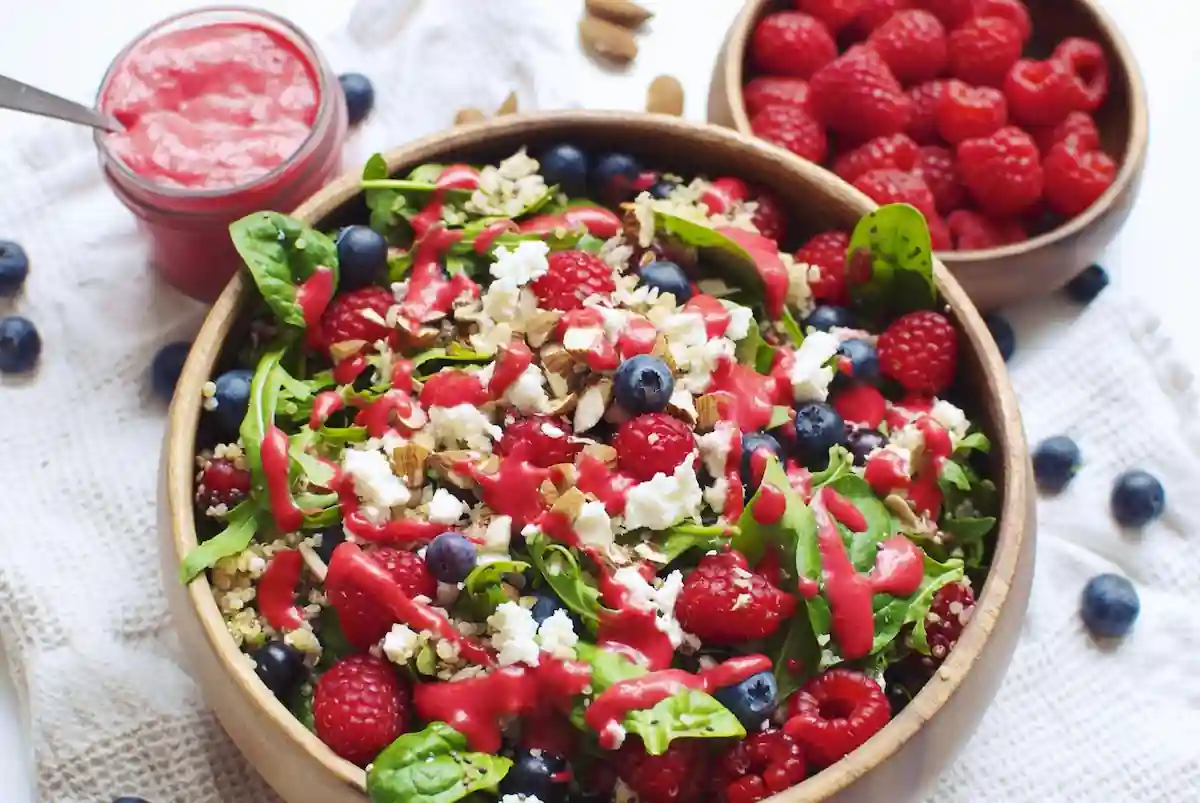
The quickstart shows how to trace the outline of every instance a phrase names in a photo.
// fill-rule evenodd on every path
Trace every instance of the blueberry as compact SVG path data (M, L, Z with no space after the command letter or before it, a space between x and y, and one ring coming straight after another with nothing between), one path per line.
M814 470L824 470L828 465L830 448L842 442L846 436L844 419L830 406L823 403L810 403L799 406L796 411L795 427L796 431L796 455L805 467Z
M609 153L601 156L591 169L590 181L594 192L604 203L614 206L632 199L635 193L635 186L641 171L641 166L632 156L620 153Z
M20 244L10 241L0 241L0 297L8 297L15 296L23 286L29 273L29 261L26 253Z
M617 403L628 412L634 415L660 411L665 408L674 390L674 379L670 368L659 358L649 355L637 355L622 362L615 373L613 391Z
M1140 601L1136 590L1129 580L1119 575L1108 573L1091 578L1084 588L1081 601L1081 616L1085 625L1093 635L1100 637L1122 637L1130 630L1137 618L1140 610Z
M1081 453L1077 444L1068 436L1054 436L1039 443L1032 457L1032 461L1036 482L1040 490L1049 493L1058 493L1065 489L1077 472L1081 464Z
M677 304L682 305L692 297L691 283L683 269L673 262L659 259L649 263L641 268L639 284L655 288L661 293L672 293Z
M296 649L280 641L269 641L251 654L255 664L255 673L277 697L284 698L292 691L303 676L305 668L303 655Z
M499 784L499 792L502 797L506 795L524 795L528 797L535 797L545 803L563 803L569 786L568 763L561 757L544 750L520 750L514 758L512 767Z
M321 531L321 543L315 550L319 557L327 564L332 560L333 551L345 541L346 535L343 525L338 523L328 527Z
M1014 353L1016 345L1016 339L1015 332L1010 322L1003 315L994 312L984 315L984 321L993 338L1004 361L1008 361Z
M674 190L678 187L678 183L661 178L650 187L648 191L654 198L663 199L669 197Z
M753 432L742 435L742 453L740 469L743 482L749 489L753 490L757 488L761 478L754 469L752 455L764 451L772 453L781 461L783 460L783 450L778 440L772 435L761 432Z
M38 361L41 350L41 338L34 324L26 318L17 315L0 319L0 373L22 374L31 371Z
M1090 303L1109 285L1110 279L1106 271L1100 265L1094 264L1089 266L1067 283L1065 289L1068 296L1073 300L1082 304Z
M878 448L883 448L888 440L877 430L864 428L856 428L847 435L847 447L853 456L855 465L864 466L871 452Z
M844 341L839 347L839 353L849 359L851 364L851 376L856 380L868 383L874 383L880 379L880 367L877 349L868 341L856 338Z
M151 367L151 385L155 394L165 401L170 401L192 344L188 342L175 342L163 346L154 357Z
M587 193L588 159L584 151L572 144L561 143L551 147L541 154L540 163L541 174L548 185L558 185L561 191L572 197L584 197Z
M351 290L371 284L385 275L387 270L388 244L386 238L368 226L360 225L354 225L343 228L339 233L336 240L338 264L338 290Z
M778 704L778 691L776 681L771 671L763 671L749 677L738 684L718 689L713 696L735 716L748 732L756 732L775 710Z
M233 369L222 374L215 379L216 391L214 397L216 404L213 414L217 422L227 436L236 437L247 412L253 375L252 371L244 369Z
M465 536L459 532L449 531L436 536L429 545L425 554L425 561L431 573L440 581L448 583L462 582L476 565L477 553L475 545Z
M1121 525L1129 527L1141 527L1162 515L1165 508L1165 491L1159 480L1147 472L1140 470L1130 470L1117 477L1112 493L1111 504L1113 515Z
M134 796L123 796L113 799L112 803L149 803L146 799Z
M563 611L567 613L577 631L582 633L582 624L578 619L557 596L547 589L537 589L532 592L535 602L531 609L532 617L539 626L558 611Z
M816 307L802 322L801 327L806 333L810 327L820 331L828 331L834 327L850 328L853 324L853 314L848 308L828 305L822 305Z
M369 78L359 73L346 73L339 76L339 82L344 92L348 115L348 121L351 126L356 126L364 120L373 108L375 97L373 85Z
M900 684L888 682L885 688L885 695L889 703L891 711L893 717L898 716L901 711L911 702L912 696L908 689Z

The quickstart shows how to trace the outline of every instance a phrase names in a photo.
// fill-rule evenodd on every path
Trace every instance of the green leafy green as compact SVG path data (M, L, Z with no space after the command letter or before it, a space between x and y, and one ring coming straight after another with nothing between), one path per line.
M600 593L593 579L586 575L573 552L567 547L551 541L539 532L525 538L531 563L562 602L586 624L593 629L599 624Z
M747 336L736 344L735 356L738 362L752 367L756 366L760 349L764 344L759 326L752 318Z
M732 547L743 554L751 565L756 565L766 553L768 547L774 546L781 551L785 574L795 580L795 575L790 566L796 565L798 545L811 541L815 550L816 523L811 511L791 486L785 471L775 456L768 458L759 489L746 506L738 522L738 531L732 539ZM764 488L773 488L783 494L786 501L785 510L779 521L771 524L761 524L754 518L753 511L764 495ZM819 561L819 556L814 555L813 560Z
M349 642L341 626L337 612L331 605L322 609L317 621L319 637L322 648L319 666L327 669L343 657L358 651Z
M664 537L657 549L671 562L686 552L695 549L707 551L720 548L726 541L728 528L719 525L678 524L663 532Z
M252 475L254 489L260 492L265 489L265 480L262 473L261 446L266 433L273 425L282 387L282 372L279 367L286 350L278 349L266 352L260 360L252 377L247 413L240 427L240 436L249 469Z
M971 451L976 451L987 453L990 449L990 441L984 433L976 431L968 434L960 440L955 449L956 453L965 453Z
M599 254L603 247L605 241L590 234L584 234L576 244L574 248L594 254Z
M852 278L869 266L869 277L866 281L852 282L852 293L856 303L870 314L885 312L902 312L931 308L936 300L936 289L933 277L933 251L927 222L917 209L907 204L890 204L881 207L862 218L851 236L847 252L847 265Z
M951 460L947 460L943 463L938 479L940 485L944 488L952 487L962 491L970 491L972 486L969 478L963 466Z
M452 343L449 350L440 348L430 349L420 353L411 360L413 371L413 376L418 379L424 379L438 372L447 365L452 363L473 364L481 364L493 361L493 356L465 349Z
M773 407L770 418L765 429L770 430L780 427L788 423L791 419L791 408L777 405Z
M916 592L906 599L895 598L875 613L876 635L871 652L877 652L894 639L904 625L913 625L911 640L913 648L924 654L929 654L930 650L927 639L925 624L935 593L944 586L960 580L965 576L961 560L952 559L942 564L926 555L925 560L925 577Z
M807 678L817 673L821 662L821 651L809 616L801 614L798 609L797 615L793 616L786 629L779 632L769 645L768 653L774 657L773 663L779 699L784 700L799 689ZM806 603L802 599L799 606L803 607ZM792 670L794 660L797 672Z
M792 341L791 346L796 347L803 343L805 336L802 326L797 322L790 309L785 306L783 310L779 321L788 337Z
M655 209L656 228L674 237L683 243L697 248L702 262L713 265L722 273L726 274L754 300L760 299L764 292L763 282L753 257L742 245L723 233L710 226Z
M367 791L372 803L454 803L477 791L492 789L502 780L512 766L512 762L504 757L468 751L466 738L447 724L435 721L422 731L401 735L374 760L367 773Z
M419 166L413 169L406 177L408 181L426 184L434 185L445 169L446 165L438 163L427 163Z
M336 472L333 466L319 459L309 450L314 448L319 441L319 433L303 426L300 431L289 438L289 458L292 463L308 481L311 485L321 488L329 488Z
M458 601L468 608L475 618L482 619L493 613L498 606L509 599L501 584L506 575L520 574L530 567L528 563L512 560L501 560L477 565L465 579L463 592Z
M827 486L848 500L862 513L867 524L867 530L861 533L849 533L850 544L849 553L852 562L859 571L867 571L873 568L878 545L898 531L899 523L882 502L874 493L866 481L856 475L851 474L829 482Z
M254 499L247 499L232 509L227 516L225 529L210 539L200 544L185 556L180 567L180 583L187 584L207 569L211 568L221 559L240 553L248 547L266 516Z
M811 486L814 491L852 474L853 457L843 446L835 446L830 448L828 466L821 471L811 474Z
M625 729L641 736L645 751L650 755L660 755L665 752L672 741L679 738L741 738L745 736L745 729L733 714L710 695L696 690L684 690L658 703L650 709L630 712L622 722Z
M619 653L607 650L586 642L579 642L576 647L577 659L589 664L592 670L591 679L592 697L597 696L617 683L643 676L648 673L647 669ZM582 699L576 701L571 713L571 721L578 729L585 730L586 701Z
M289 711L311 732L315 733L315 726L313 710L313 697L314 687L311 682L306 682L299 685L291 694L287 704Z
M330 238L296 219L276 212L256 212L232 223L229 228L234 246L245 263L263 298L279 320L291 326L302 328L306 326L302 311L296 302L297 286L310 277L319 266L334 270L335 287L338 267L335 245Z

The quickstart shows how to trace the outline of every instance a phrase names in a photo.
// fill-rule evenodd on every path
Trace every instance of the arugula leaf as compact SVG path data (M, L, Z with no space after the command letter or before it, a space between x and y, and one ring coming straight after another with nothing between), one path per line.
M800 607L792 618L786 630L777 633L770 646L768 652L775 657L773 661L774 673L778 689L778 699L785 700L798 690L807 679L818 672L821 661L821 651L809 616L801 613L805 601L800 599ZM788 665L793 661L799 663L799 671L792 672Z
M247 463L252 475L254 488L261 492L265 487L261 461L261 446L268 429L273 426L282 386L282 373L279 367L286 350L276 349L265 353L259 361L252 379L247 412L239 431Z
M248 547L258 529L262 526L265 515L254 499L246 499L231 510L226 519L226 526L224 530L210 539L200 544L185 556L181 563L179 577L182 584L188 584L205 570L213 567L219 560L240 553Z
M307 478L310 484L320 488L328 488L334 477L335 471L333 467L319 459L307 450L316 446L320 437L317 433L305 426L297 433L289 437L289 459L299 470L302 475Z
M323 427L317 432L323 442L335 448L341 447L347 444L365 442L368 438L366 427L354 426L347 427Z
M445 723L433 722L422 731L401 735L377 757L367 771L367 791L372 803L454 803L477 791L492 789L502 780L513 764L505 757L467 751L467 738Z
M993 530L997 521L995 517L983 516L979 517L947 517L939 527L950 536L950 546L961 550L964 562L968 569L979 569L983 564L986 553L985 537Z
M936 301L936 288L933 276L933 250L927 222L917 209L907 204L890 204L878 208L861 219L852 234L847 251L847 266L851 278L852 294L856 303L869 313L902 312L932 308ZM855 283L854 277L869 268L869 277Z
M706 551L720 548L726 541L726 527L717 525L678 524L664 531L665 539L657 549L671 562L690 550L699 549Z
M599 254L603 247L605 241L590 234L584 234L576 244L575 249L594 254Z
M630 712L623 721L625 729L641 736L646 753L653 756L664 753L672 741L679 738L741 738L745 736L745 729L733 714L710 695L696 690L685 690L661 701L650 709Z
M448 364L452 363L475 364L484 364L492 361L495 357L459 347L455 348L453 343L450 350L439 348L427 350L414 357L411 361L414 379L425 379L440 371Z
M306 326L302 311L296 302L297 286L310 277L319 266L332 269L336 288L338 266L335 245L330 238L296 219L276 212L256 212L232 223L229 229L234 246L245 263L261 295L278 319L286 324L302 329Z
M465 580L463 593L459 600L474 614L474 618L483 619L492 614L498 606L509 599L501 585L505 575L520 574L530 567L528 563L512 560L500 560L478 565L471 571Z
M884 608L899 604L905 611L898 625L892 625L892 619L883 615L881 610L876 612L876 635L871 652L877 652L893 639L903 626L912 624L911 640L913 648L927 656L930 652L925 625L935 594L944 586L962 579L964 574L962 561L954 559L941 563L926 555L925 560L925 577L917 591L907 599L894 601Z
M782 551L784 573L793 581L796 576L790 567L798 561L797 545L811 541L815 551L816 524L812 513L800 497L792 488L785 471L776 457L772 456L767 461L759 490L746 506L738 522L738 532L733 536L732 547L743 554L752 566L757 564L765 554L768 547L773 545ZM785 512L778 522L771 524L761 524L754 518L753 511L768 486L784 494L786 501Z
M698 248L701 262L714 265L722 272L726 272L754 300L761 299L764 293L764 286L753 257L747 249L725 234L710 226L655 209L654 212L656 227L687 245Z
M389 254L387 259L388 265L388 281L393 283L402 281L404 277L412 267L415 258L414 249L410 248L397 253L393 252Z
M785 306L782 311L781 316L779 321L788 337L792 341L791 346L796 347L803 343L805 336L802 326L797 322L790 309Z
M573 552L563 545L552 542L542 533L536 533L525 538L532 564L563 603L586 624L594 630L599 624L600 599L601 595L593 580L585 574Z
M970 491L972 486L967 474L961 465L951 460L945 460L942 465L938 480L939 484L943 489L950 488L956 488L962 491Z

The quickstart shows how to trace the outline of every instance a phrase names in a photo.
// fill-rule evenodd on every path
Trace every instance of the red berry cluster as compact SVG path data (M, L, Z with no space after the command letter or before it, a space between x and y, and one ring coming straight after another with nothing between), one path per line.
M909 202L928 217L935 249L964 251L997 247L1028 239L1029 232L1083 213L1113 184L1119 166L1103 151L1093 116L1107 97L1109 77L1106 53L1098 43L1075 36L1062 40L1047 59L1023 58L1033 27L1023 0L794 0L795 9L771 13L758 23L749 46L755 75L743 89L753 133L809 160L822 163L879 203Z

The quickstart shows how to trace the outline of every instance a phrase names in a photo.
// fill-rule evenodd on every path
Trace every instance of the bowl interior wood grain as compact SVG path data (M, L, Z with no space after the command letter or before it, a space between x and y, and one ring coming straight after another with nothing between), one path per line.
M821 800L842 791L846 800L863 800L899 783L914 793L931 781L979 720L1008 664L1028 596L1033 534L1028 458L1016 403L1002 361L982 321L959 286L938 266L937 283L963 333L961 360L966 386L976 398L972 413L993 440L992 469L1003 501L993 565L973 618L949 659L909 706L881 732L843 762L773 799L782 803ZM290 803L350 803L363 801L364 772L336 756L286 710L258 680L226 630L205 576L184 587L176 581L179 560L197 544L192 482L197 428L201 413L201 386L209 378L250 290L239 275L217 301L197 338L178 385L164 448L161 518L163 571L173 614L193 672L226 730L267 781ZM793 219L816 231L831 226L850 226L871 207L869 200L824 171L722 129L662 117L614 113L571 112L503 118L438 134L386 154L391 170L402 171L424 162L458 160L484 162L507 156L524 144L535 148L565 139L593 149L614 148L635 153L649 164L681 173L736 175L770 188L781 196ZM364 211L356 173L342 177L297 210L297 216L324 228L363 218Z

